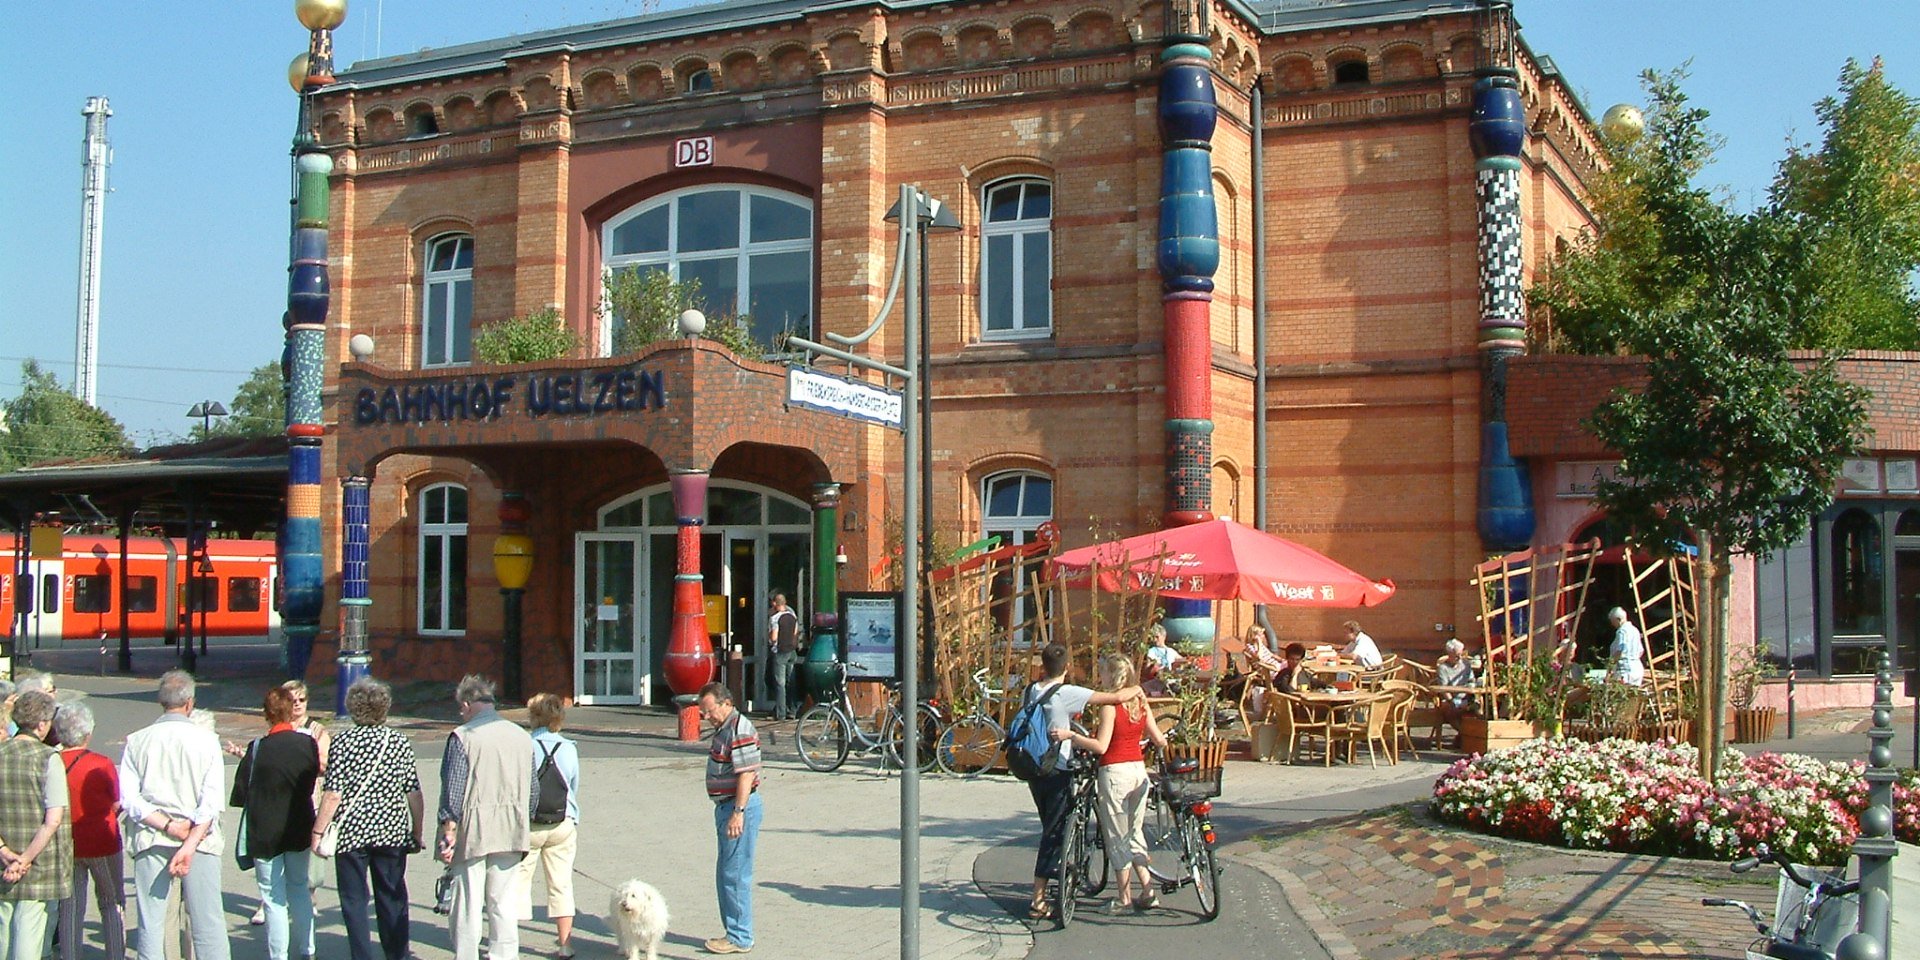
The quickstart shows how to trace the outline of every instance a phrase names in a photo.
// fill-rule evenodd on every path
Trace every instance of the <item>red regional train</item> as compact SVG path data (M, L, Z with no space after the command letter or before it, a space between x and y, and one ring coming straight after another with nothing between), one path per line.
M189 562L185 541L143 537L127 541L127 582L123 596L120 581L120 541L115 536L64 536L59 559L28 557L22 578L14 535L0 533L0 634L37 638L37 644L119 637L122 604L127 608L129 633L134 638L158 638L168 635L168 620L192 613L194 634L199 636L203 619L207 636L266 636L278 633L276 543L268 540L208 540L209 569L188 579Z

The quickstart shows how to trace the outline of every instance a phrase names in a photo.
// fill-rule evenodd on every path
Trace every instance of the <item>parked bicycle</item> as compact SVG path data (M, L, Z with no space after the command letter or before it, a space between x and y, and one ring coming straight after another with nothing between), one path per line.
M1753 906L1741 901L1717 897L1702 898L1701 905L1734 907L1744 911L1760 935L1745 951L1747 959L1780 958L1787 960L1833 960L1838 944L1857 924L1859 881L1815 871L1810 878L1784 857L1759 844L1755 856L1736 861L1729 869L1736 874L1748 873L1764 862L1779 868L1774 923L1770 927Z
M971 679L974 693L968 712L943 727L935 746L934 756L939 767L944 773L975 776L1004 763L1004 743L1006 732L993 713L992 707L1009 699L1005 688L994 688L987 683L988 669L983 668L974 672Z
M1220 794L1222 771L1218 768L1200 769L1197 761L1189 758L1162 762L1150 776L1146 836L1151 858L1148 873L1167 895L1185 886L1194 887L1202 915L1207 921L1217 918L1220 912L1219 887L1219 865L1214 851L1216 836L1211 820L1212 800Z
M835 698L829 702L815 704L801 714L793 734L801 761L812 770L826 772L838 769L854 751L863 756L879 755L883 768L903 768L905 730L900 709L898 681L883 680L889 691L887 704L874 723L853 714L848 693L848 672L862 672L859 666L835 660ZM939 715L931 705L923 702L914 711L919 732L918 769L925 771L933 766L934 744L941 728Z
M1058 908L1056 912L1058 927L1063 930L1072 922L1079 897L1095 897L1104 890L1111 868L1110 859L1097 818L1097 764L1094 758L1082 752L1076 752L1072 768L1073 777L1070 803L1061 844L1061 861L1056 892Z

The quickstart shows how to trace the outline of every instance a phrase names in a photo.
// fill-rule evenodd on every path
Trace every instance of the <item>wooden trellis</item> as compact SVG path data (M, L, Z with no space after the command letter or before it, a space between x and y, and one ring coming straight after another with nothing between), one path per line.
M931 678L934 694L958 713L970 707L976 692L971 679L976 670L986 669L989 684L1007 694L992 707L998 721L1006 723L1015 709L1013 695L1037 674L1037 653L1050 641L1066 645L1083 682L1090 680L1092 664L1104 653L1118 648L1136 654L1158 606L1158 578L1146 577L1147 585L1110 592L1097 589L1097 577L1067 582L1058 579L1048 563L1057 543L1057 533L1047 524L1033 542L989 550L927 573L925 593L932 608L935 637Z
M1635 607L1631 621L1639 626L1649 659L1648 682L1652 692L1651 705L1659 722L1682 719L1681 711L1698 681L1698 629L1695 563L1691 554L1649 559L1630 547L1625 550L1630 585ZM1665 586L1658 584L1655 579L1661 572L1667 576Z
M1508 554L1477 564L1472 582L1479 600L1486 676L1497 676L1499 665L1529 661L1533 657L1536 639L1550 649L1564 636L1577 635L1596 558L1603 552L1598 539L1583 543L1549 545ZM1493 719L1504 719L1505 700L1494 695L1491 706Z

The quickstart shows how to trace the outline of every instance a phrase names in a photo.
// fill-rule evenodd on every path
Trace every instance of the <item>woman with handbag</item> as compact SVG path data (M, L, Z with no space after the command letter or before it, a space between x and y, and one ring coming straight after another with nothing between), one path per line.
M369 900L373 901L383 956L388 960L404 960L411 954L405 856L423 849L424 804L414 750L405 736L385 725L393 698L388 684L364 677L349 688L345 702L354 726L333 738L318 819L313 834L318 855L334 857L336 882L352 960L375 960L367 921Z
M243 868L250 857L266 914L268 960L286 960L296 944L302 957L314 956L312 897L308 882L308 863L315 817L312 796L321 765L315 739L293 728L294 700L291 692L278 686L268 692L262 709L270 731L251 745L236 774L231 804L242 808L242 840L235 850Z

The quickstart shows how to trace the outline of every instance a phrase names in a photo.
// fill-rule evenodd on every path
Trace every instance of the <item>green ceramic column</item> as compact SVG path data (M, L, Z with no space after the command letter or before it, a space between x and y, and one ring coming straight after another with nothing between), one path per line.
M834 672L831 665L839 656L839 636L837 613L839 579L837 510L841 487L836 483L815 484L812 500L814 510L813 563L812 572L813 594L812 637L805 662L801 668L801 688L816 701L823 701L834 695Z

